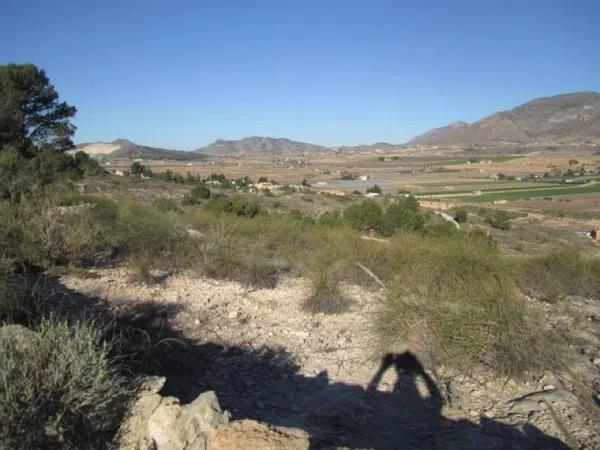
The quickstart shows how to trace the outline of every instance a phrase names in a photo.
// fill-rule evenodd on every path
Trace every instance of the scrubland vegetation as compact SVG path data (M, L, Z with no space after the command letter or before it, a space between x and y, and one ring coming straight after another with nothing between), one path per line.
M89 267L106 264L130 264L136 276L134 281L153 283L152 271L188 270L199 275L232 280L262 288L274 287L282 273L313 279L313 294L303 305L309 312L341 313L349 306L340 289L340 283L358 283L375 289L379 286L356 263L367 268L388 287L389 294L376 321L381 344L386 348L412 341L447 365L484 364L501 373L513 375L559 362L560 345L531 307L525 302L523 292L535 292L543 299L565 295L597 295L598 264L575 253L554 253L542 258L516 261L502 254L485 234L460 232L423 214L412 197L404 197L384 207L370 199L315 219L300 213L269 213L259 202L239 196L223 197L211 200L199 207L186 207L165 201L142 203L129 200L115 201L106 197L49 191L47 195L1 205L2 255L22 264L64 268ZM375 229L385 240L365 240L363 230ZM536 345L545 348L543 361L531 356L531 348Z
M15 126L15 137L2 135L0 161L0 321L23 324L37 333L24 346L16 346L0 338L0 448L98 448L107 444L105 437L116 430L114 410L124 407L132 387L123 370L113 334L88 319L61 318L43 305L43 292L36 283L35 272L79 270L110 265L128 265L132 271L132 282L149 283L160 281L157 271L168 273L185 270L193 275L232 280L259 288L273 288L283 274L310 278L313 291L301 306L309 313L340 314L353 306L343 293L343 284L355 283L378 291L385 285L385 296L372 326L381 352L409 345L429 356L432 361L462 370L482 365L501 375L516 376L562 364L566 337L554 335L525 293L541 300L556 301L569 295L600 296L600 264L572 250L560 249L538 258L516 260L502 254L484 232L462 232L443 220L423 212L413 196L359 201L314 217L301 211L273 212L255 196L214 194L212 185L190 178L191 190L179 201L159 196L148 202L75 193L73 183L85 176L108 177L95 162L81 154L70 156L63 152L74 129L67 124L75 109L59 103L44 75L31 66L1 71L5 83L22 70L34 77L48 108L55 110L55 123L42 138L30 134L27 125ZM507 231L512 217L501 211L485 210L481 213L490 226ZM457 220L464 222L469 214L461 210ZM135 166L132 171L144 175L146 168Z

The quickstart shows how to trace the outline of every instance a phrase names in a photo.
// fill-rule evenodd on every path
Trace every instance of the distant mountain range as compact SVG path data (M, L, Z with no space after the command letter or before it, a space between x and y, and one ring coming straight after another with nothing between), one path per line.
M218 139L207 146L193 151L196 153L213 156L222 155L257 153L270 154L279 153L292 153L317 152L325 149L325 147L307 143L294 141L283 138L277 138L253 136L237 140L228 140Z
M84 143L77 145L75 151L81 150L93 157L100 159L136 159L159 160L177 160L184 161L201 160L206 158L204 155L187 151L173 150L139 145L125 139L117 139L111 142L104 142Z
M459 121L444 127L433 129L412 139L408 144L441 145L497 144L504 143L526 144L541 143L565 143L600 142L600 94L593 92L578 92L536 99L507 111L498 112L471 124Z
M444 127L436 128L416 137L403 146L412 146L417 144L441 147L455 145L461 146L476 145L482 146L532 144L575 144L589 142L600 144L600 94L593 92L578 92L536 99L507 111L498 112L471 124L459 121ZM346 150L362 152L392 152L402 147L384 142L368 145L350 147L327 147L281 138L252 136L238 140L230 140L218 139L209 145L193 151L180 151L139 145L125 139L120 139L110 142L100 142L80 144L75 150L82 150L94 157L106 159L141 159L194 161L217 156L252 154L313 153L329 150L333 151Z
M117 139L111 142L80 143L73 152L81 150L98 159L137 159L160 160L177 160L184 161L201 160L209 157L229 155L292 153L317 152L325 149L325 147L281 138L259 137L254 136L238 140L227 140L219 139L205 147L192 151L173 150L139 145L125 139Z

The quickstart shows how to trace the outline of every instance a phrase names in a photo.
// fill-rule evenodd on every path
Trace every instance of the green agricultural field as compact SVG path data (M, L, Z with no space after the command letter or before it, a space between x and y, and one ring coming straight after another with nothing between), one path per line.
M534 185L511 187L500 187L488 188L482 187L478 188L473 188L466 190L442 191L436 191L419 193L419 195L423 195L427 196L434 195L443 195L449 197L454 196L452 195L469 194L476 190L480 190L486 193L514 191L535 190L544 190L560 188L556 184L556 188L549 187L549 184L544 184L542 185Z
M523 156L511 155L500 155L502 156L490 157L474 157L480 161L491 161L495 163L505 162L517 159L523 158ZM470 161L472 157L462 158L443 160L435 161L434 164L450 165L465 164ZM473 163L477 165L477 162Z
M433 187L446 186L448 185L456 187L471 186L476 186L489 184L490 185L510 184L521 183L514 180L497 180L491 178L487 179L474 179L467 181L453 181L433 182L419 183L419 186L424 187Z
M542 189L532 188L507 192L505 191L486 194L478 196L473 196L470 200L477 202L485 202L498 200L502 199L507 200L513 200L525 198L542 197L596 193L600 193L600 183L577 187L559 187Z

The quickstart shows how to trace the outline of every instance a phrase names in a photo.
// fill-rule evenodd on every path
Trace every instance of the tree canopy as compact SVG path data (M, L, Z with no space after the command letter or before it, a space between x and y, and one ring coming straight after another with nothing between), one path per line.
M50 148L62 151L73 147L72 136L77 128L69 121L76 114L76 108L60 101L59 96L54 87L46 76L44 71L31 64L10 64L0 66L0 148L12 147L20 150L34 148Z
M59 95L42 70L31 64L9 64L0 66L0 199L8 199L16 202L24 195L32 193L39 187L57 182L78 179L85 175L101 175L105 173L98 163L83 152L78 152L73 156L64 151L73 147L72 137L76 128L69 120L76 114L76 108L59 100Z

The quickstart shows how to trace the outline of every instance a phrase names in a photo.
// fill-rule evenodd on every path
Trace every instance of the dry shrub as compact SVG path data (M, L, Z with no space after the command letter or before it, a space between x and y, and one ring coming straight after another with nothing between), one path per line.
M519 280L520 287L526 294L539 299L552 302L560 299L566 295L575 295L600 299L600 260L582 254L580 250L570 247L560 247L551 250L543 256L530 259L523 265Z
M551 367L559 363L563 350L557 338L546 326L542 318L518 295L511 266L486 239L475 236L456 236L449 238L420 238L404 251L404 261L390 290L389 295L377 319L377 331L381 344L386 348L409 344L433 356L436 361L462 369L482 364L503 375L518 376L528 372Z
M340 314L346 312L351 308L353 301L346 296L340 291L339 284L339 279L334 270L326 267L321 267L314 276L311 293L303 302L302 306L303 310L312 314L322 313L325 314Z
M117 429L130 394L124 379L119 373L119 365L112 354L110 345L102 340L102 331L90 323L77 323L71 325L53 318L40 320L32 337L26 339L25 345L17 345L12 333L0 340L0 448L39 448L52 449L75 448L106 448Z

